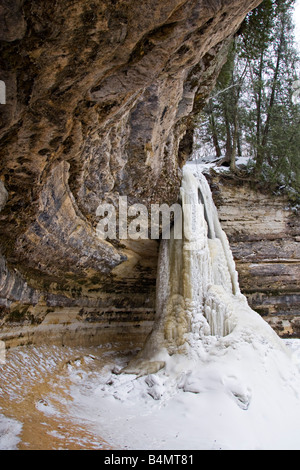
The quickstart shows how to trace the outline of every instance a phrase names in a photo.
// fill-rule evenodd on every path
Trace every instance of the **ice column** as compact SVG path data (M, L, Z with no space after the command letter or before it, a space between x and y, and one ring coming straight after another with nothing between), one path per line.
M163 343L169 351L173 352L181 348L186 343L186 335L190 333L199 338L205 334L223 336L229 334L234 325L230 322L231 304L227 299L240 295L238 279L234 261L227 237L222 229L209 185L204 175L193 165L188 164L184 167L181 191L181 196L183 212L183 233L182 240L175 240L173 230L171 234L171 240L162 240L157 281L157 311L159 319L156 329L156 334L159 339L159 343Z
M183 217L183 228L182 239L174 239L174 230L171 230L171 240L162 240L161 245L157 281L157 320L153 330L135 364L142 363L144 368L147 362L151 361L154 370L163 366L159 360L156 364L155 359L163 349L172 355L176 353L185 354L190 346L207 335L220 336L227 336L235 328L237 299L241 296L238 282L238 278L233 257L228 240L221 226L210 188L204 175L193 165L188 164L184 167L181 194ZM134 365L128 369L132 371Z

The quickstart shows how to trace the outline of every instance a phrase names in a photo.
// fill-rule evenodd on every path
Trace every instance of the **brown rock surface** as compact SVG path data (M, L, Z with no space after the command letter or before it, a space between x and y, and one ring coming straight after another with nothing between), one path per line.
M242 291L248 298L250 305L267 320L281 336L288 337L292 336L299 337L300 333L300 245L299 240L300 226L299 215L293 211L286 197L273 195L268 192L260 190L243 181L237 181L230 177L214 176L211 181L222 225L229 238L239 274L239 278Z
M7 105L0 105L0 176L0 223L1 267L0 290L3 329L14 323L25 325L43 324L49 310L62 311L69 308L77 323L126 321L137 326L152 319L154 314L155 284L158 245L155 241L120 244L100 243L96 236L96 209L102 201L116 204L120 195L128 196L128 203L172 203L177 201L183 163L191 151L194 113L200 109L211 90L225 58L230 37L236 32L248 11L258 5L260 0L147 0L140 2L129 0L64 0L56 3L43 0L1 0L0 5L0 32L1 48L0 79L5 81L7 89Z

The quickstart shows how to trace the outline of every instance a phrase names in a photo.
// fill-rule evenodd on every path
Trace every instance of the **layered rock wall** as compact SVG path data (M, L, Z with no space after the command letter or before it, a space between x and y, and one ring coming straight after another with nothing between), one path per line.
M245 181L239 181L233 178L215 175L211 182L222 225L229 238L231 247L235 258L242 292L246 295L252 308L262 315L281 336L288 337L300 337L300 226L299 215L293 211L286 197L273 195L269 192L260 190Z

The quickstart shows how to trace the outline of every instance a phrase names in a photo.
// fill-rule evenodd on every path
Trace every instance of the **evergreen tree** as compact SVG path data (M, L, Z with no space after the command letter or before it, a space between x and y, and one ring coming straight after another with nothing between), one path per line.
M220 74L215 92L208 104L203 124L199 131L200 140L205 134L210 136L216 156L224 165L225 161L235 171L236 156L250 156L253 163L251 167L256 178L261 178L275 185L288 186L298 193L300 188L300 105L295 98L296 94L293 85L297 79L297 72L299 65L299 56L294 47L294 26L291 19L295 0L264 0L260 6L248 15L233 43L227 62Z

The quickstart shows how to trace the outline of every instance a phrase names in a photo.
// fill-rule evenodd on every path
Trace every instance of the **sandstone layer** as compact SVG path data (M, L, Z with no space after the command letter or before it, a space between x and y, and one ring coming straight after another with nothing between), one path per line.
M155 287L158 241L100 242L96 235L98 204L105 202L114 204L117 210L119 196L127 196L129 204L175 203L178 199L182 166L192 150L193 134L193 118L202 108L226 58L229 43L247 13L258 4L260 0L147 0L140 2L129 0L64 0L56 3L43 0L2 0L0 4L1 78L6 84L8 104L0 106L0 210L0 245L1 249L0 286L2 332L6 340L12 325L21 328L20 341L32 341L35 329L73 325L73 337L84 325L93 338L113 322L123 333L127 325L139 327L154 320Z
M268 190L264 191L243 180L238 180L229 176L222 176L214 174L210 180L222 225L229 239L239 275L239 280L242 292L247 296L250 306L264 317L281 337L300 337L300 226L299 215L293 209L286 196L274 195Z

